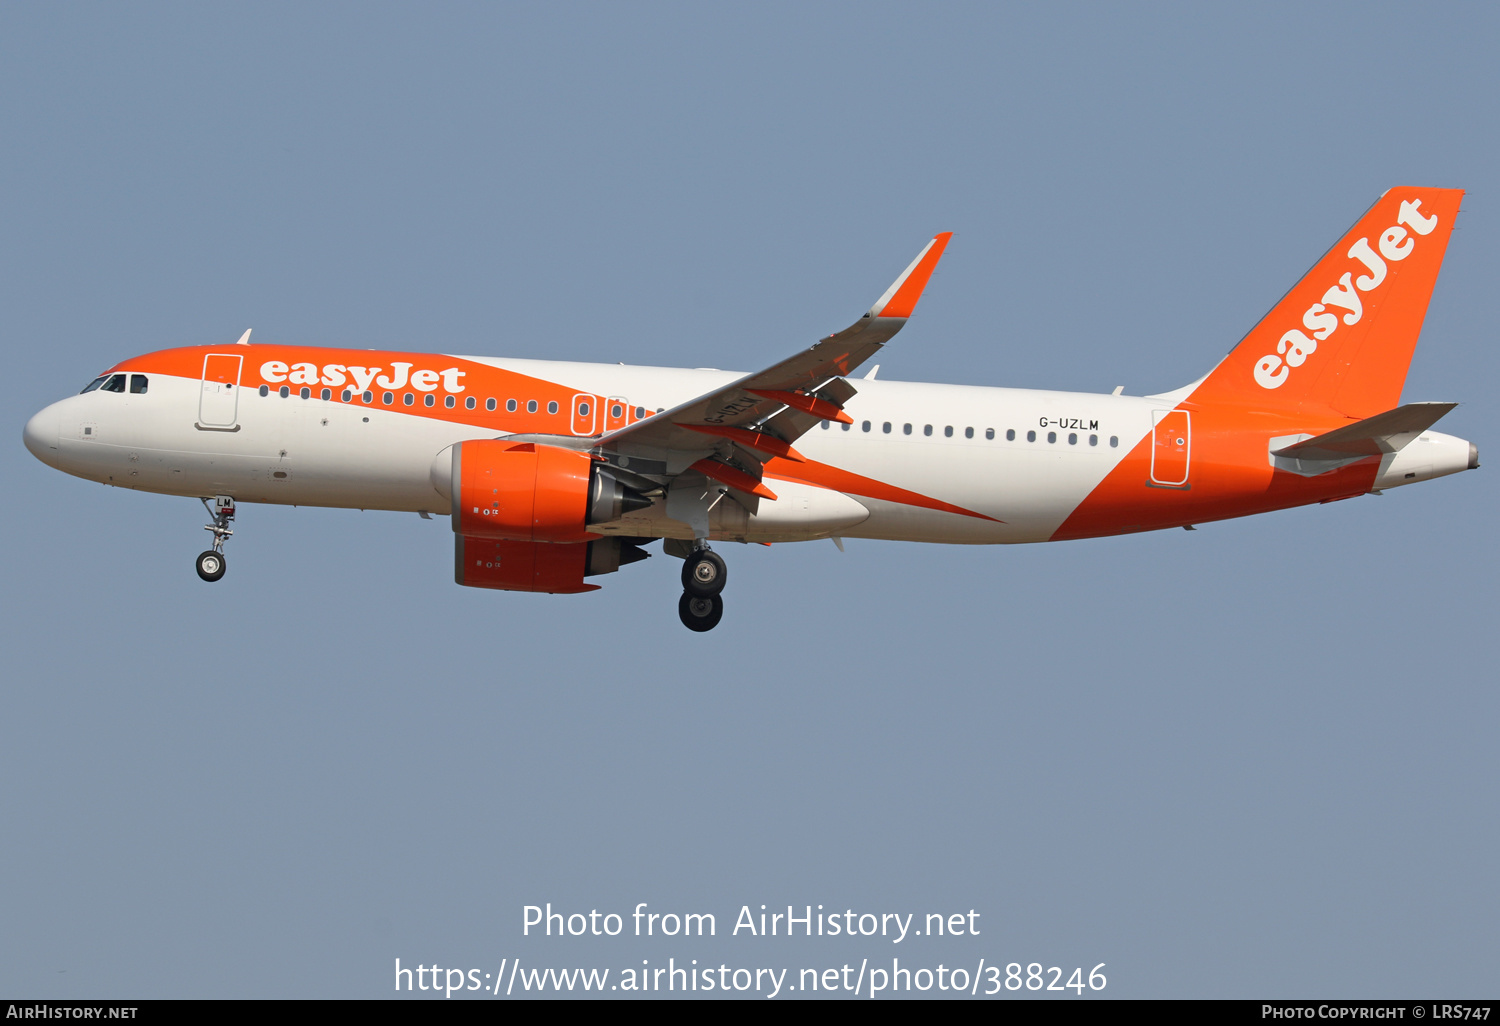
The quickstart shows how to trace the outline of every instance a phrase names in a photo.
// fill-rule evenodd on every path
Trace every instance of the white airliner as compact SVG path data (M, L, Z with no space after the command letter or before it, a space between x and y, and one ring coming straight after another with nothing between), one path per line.
M642 546L661 537L667 553L684 559L680 619L693 631L709 631L722 617L726 567L709 541L777 543L846 537L971 544L1041 542L1169 528L1359 495L1478 467L1476 446L1430 429L1453 403L1400 403L1400 393L1461 200L1461 190L1402 188L1389 190L1209 374L1183 389L1142 397L914 383L850 377L906 324L949 239L937 235L869 311L850 327L756 374L249 343L169 349L125 360L31 418L24 431L25 446L48 466L104 484L202 499L212 518L213 545L196 562L202 580L219 581L237 502L254 502L407 511L451 516L458 584L559 594L595 590L586 580L648 556Z

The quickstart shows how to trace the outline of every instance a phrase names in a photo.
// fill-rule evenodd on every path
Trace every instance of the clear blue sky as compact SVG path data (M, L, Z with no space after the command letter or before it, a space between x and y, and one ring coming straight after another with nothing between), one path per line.
M206 539L196 502L100 488L44 468L20 444L25 419L123 357L171 345L256 340L754 370L857 317L935 231L957 232L913 322L882 356L882 377L1145 394L1204 373L1384 189L1404 183L1469 189L1404 397L1463 403L1442 425L1497 460L1497 14L1482 5L728 5L10 4L0 8L0 342L4 356L0 582L0 996L382 996L395 961L488 969L504 958L616 968L673 958L747 966L836 966L853 959L1107 966L1111 996L1461 996L1495 992L1497 952L1496 470L1490 469L1373 497L1171 533L1033 547L971 549L868 542L730 548L729 615L712 635L690 636L675 619L677 562L658 555L577 598L478 592L453 585L449 525L388 513L243 507L224 583L203 586L190 565ZM741 904L896 912L980 911L981 937L887 943L724 938ZM522 939L521 906L549 902L563 909L713 911L722 936L701 942Z

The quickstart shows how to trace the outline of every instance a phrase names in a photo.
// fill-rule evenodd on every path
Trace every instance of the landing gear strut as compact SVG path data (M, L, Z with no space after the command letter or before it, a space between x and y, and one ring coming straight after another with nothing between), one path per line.
M196 570L200 578L208 583L220 580L226 572L227 565L223 552L224 543L233 533L229 526L235 515L234 499L229 496L216 496L211 506L208 498L201 499L213 522L203 528L213 534L212 548L199 554L196 561Z
M689 552L685 558L681 576L684 592L679 602L679 617L684 625L694 632L705 632L713 629L722 618L724 606L721 593L727 581L727 569L723 559L705 545L700 545Z

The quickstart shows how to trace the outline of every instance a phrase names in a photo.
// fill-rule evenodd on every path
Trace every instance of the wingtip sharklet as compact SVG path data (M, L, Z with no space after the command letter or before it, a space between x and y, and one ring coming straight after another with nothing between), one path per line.
M912 313L953 234L951 231L939 233L923 249L905 270L870 309L869 316L908 318Z

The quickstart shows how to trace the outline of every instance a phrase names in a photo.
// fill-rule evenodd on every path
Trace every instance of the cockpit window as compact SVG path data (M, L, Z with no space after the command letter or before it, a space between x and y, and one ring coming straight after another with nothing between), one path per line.
M96 378L89 383L81 390L80 394L88 393L97 389L108 379L108 375L104 375Z
M125 392L126 382L126 375L122 374L115 374L110 376L106 382L102 387L102 391L121 393Z
M146 394L148 387L148 379L146 375L138 374L132 374L130 377L130 383L129 390L131 394Z

